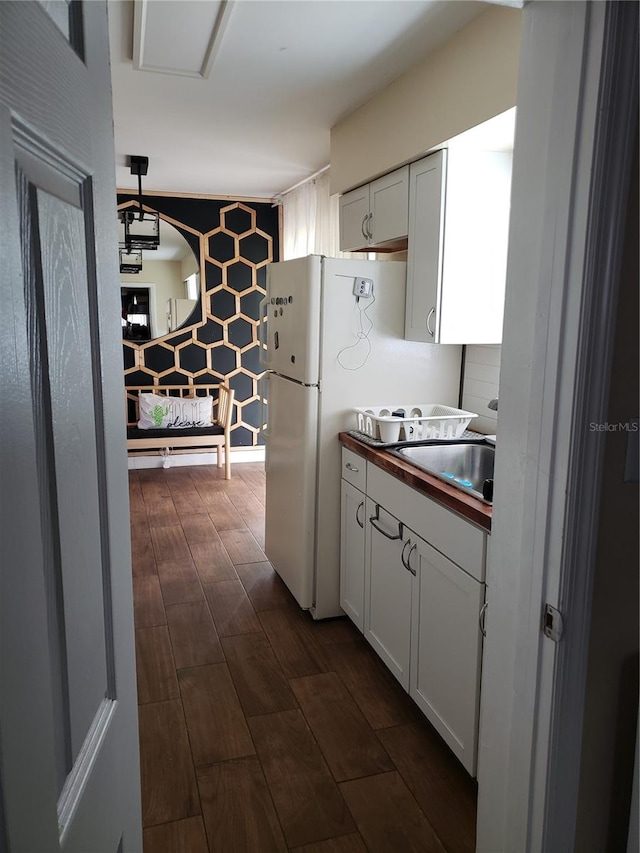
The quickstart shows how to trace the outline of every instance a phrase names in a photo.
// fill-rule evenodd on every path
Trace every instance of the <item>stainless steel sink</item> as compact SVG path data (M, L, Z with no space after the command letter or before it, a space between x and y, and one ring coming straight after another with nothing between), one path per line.
M462 443L449 443L402 447L393 451L415 466L483 500L483 485L486 480L493 480L495 448L484 444Z

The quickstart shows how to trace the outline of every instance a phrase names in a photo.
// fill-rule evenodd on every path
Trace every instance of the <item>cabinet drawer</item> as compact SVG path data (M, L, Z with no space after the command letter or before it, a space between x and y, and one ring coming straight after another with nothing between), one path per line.
M342 464L341 477L363 492L366 492L366 460L350 450L342 447Z
M367 463L367 495L395 516L400 519L417 534L479 581L485 581L485 561L486 535L481 529L372 464Z

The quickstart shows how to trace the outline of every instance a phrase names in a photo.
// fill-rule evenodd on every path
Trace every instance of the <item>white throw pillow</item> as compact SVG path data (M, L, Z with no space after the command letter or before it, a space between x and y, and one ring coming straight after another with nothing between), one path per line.
M190 398L182 398L162 396L151 393L140 393L139 398L139 415L138 428L143 429L183 429L193 427L202 427L213 426L212 416L213 398L209 396Z

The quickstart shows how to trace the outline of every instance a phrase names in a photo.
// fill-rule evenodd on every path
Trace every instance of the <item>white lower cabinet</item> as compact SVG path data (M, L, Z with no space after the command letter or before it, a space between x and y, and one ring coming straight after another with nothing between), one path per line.
M341 543L340 606L360 630L364 632L364 580L365 558L365 495L347 480L341 479Z
M343 478L342 483L341 575L341 606L472 776L476 775L477 738L482 652L481 614L485 600L484 568L487 536L483 531L367 462L364 493ZM401 516L421 529L418 536ZM426 541L427 536L438 548Z
M403 550L406 545L403 524L368 497L366 503L367 514L365 561L365 612L364 635L403 687L409 691L410 654L413 577L402 561Z
M485 585L476 580L420 538L409 531L407 552L409 565L415 572L411 636L410 695L471 775L476 776L477 738L482 645L480 618L485 596Z

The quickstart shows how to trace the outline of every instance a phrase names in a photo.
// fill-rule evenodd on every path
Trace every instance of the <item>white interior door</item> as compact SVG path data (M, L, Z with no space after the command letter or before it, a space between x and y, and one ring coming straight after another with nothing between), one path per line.
M105 3L39 5L35 3L0 3L0 192L2 239L0 338L2 405L0 409L2 505L0 520L4 559L0 600L0 783L3 805L0 811L0 848L27 853L62 851L73 853L111 853L141 850L139 772L118 283L116 260L115 192L106 12Z

